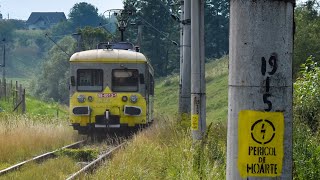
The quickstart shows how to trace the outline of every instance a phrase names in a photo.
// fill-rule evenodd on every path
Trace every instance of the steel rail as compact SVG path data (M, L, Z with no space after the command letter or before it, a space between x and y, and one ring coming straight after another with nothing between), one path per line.
M65 180L71 180L75 179L81 175L82 174L86 172L91 170L104 160L112 155L115 151L119 149L124 145L127 143L125 142L113 148L107 152L101 155L100 156L100 157L91 162L87 165L81 169L77 172L72 175Z
M31 162L36 161L38 162L42 160L50 158L56 156L53 154L60 150L68 148L74 148L78 147L82 144L86 142L86 140L83 140L63 147L50 152L45 153L28 160L24 161L14 165L2 170L0 170L0 176L10 172L16 170L26 164Z

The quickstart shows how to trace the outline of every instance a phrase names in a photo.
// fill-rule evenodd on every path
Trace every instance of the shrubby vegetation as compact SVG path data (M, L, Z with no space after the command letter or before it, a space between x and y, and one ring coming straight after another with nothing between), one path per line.
M293 174L295 179L302 179L315 180L319 179L320 175L320 131L315 132L305 123L305 119L300 119L295 117L294 121L293 136L293 155L294 169Z
M294 174L296 178L301 179L318 179L320 175L320 129L319 131L320 123L320 68L314 57L310 56L301 66L299 76L294 84L294 130L293 128L294 135L293 139L294 141L293 145L294 153Z
M315 63L320 61L320 37L320 23L319 4L319 0L309 0L303 4L298 5L298 6L295 10L295 25L296 25L295 29L294 52L294 56L293 69L294 75L296 78L299 71L299 67L311 54L314 58Z
M218 179L216 180L225 179L225 155L226 128L222 122L216 122L210 131L206 142L202 142L195 146L190 135L190 130L177 122L176 120L162 116L158 116L159 120L154 126L136 135L132 141L128 143L127 147L116 154L112 160L107 162L105 166L99 169L95 175L87 175L94 179L126 179L129 177L132 179Z
M172 14L180 17L179 10L180 12L179 5L171 5L172 1L156 0L125 0L124 2L127 8L133 11L133 15L131 17L130 22L137 23L142 23L143 27L143 38L141 46L141 50L151 61L155 69L156 76L166 76L179 71L179 46L172 43L173 40L179 44L180 23L184 19L180 19L180 22L174 20L171 16ZM205 0L205 32L206 58L210 59L219 58L228 53L228 46L229 38L228 40L229 16L229 0ZM137 42L137 26L128 26L128 32L125 39L132 42Z
M124 150L117 154L114 159L105 170L100 170L96 176L104 179L108 177L113 178L130 177L190 179L194 178L221 179L225 178L226 138L227 88L227 58L206 65L212 71L207 71L206 77L208 97L208 120L215 123L208 130L208 137L201 145L193 146L189 131L183 123L177 123L171 118L158 116L161 121L152 129L138 135L128 146L128 151ZM80 50L93 49L98 42L119 39L119 34L115 34L116 38L112 39L109 33L96 26L99 20L103 24L108 24L111 19L105 19L97 14L97 9L86 3L81 3L74 6L68 21L59 24L47 31L30 31L24 30L19 21L0 21L0 38L6 37L9 60L8 65L8 74L14 76L29 76L34 69L38 69L36 74L30 86L33 90L32 94L48 101L58 101L64 103L68 102L69 55L67 55L45 37L46 33L51 37L70 55L77 50L76 41L69 35L75 32L81 33L84 41L80 43ZM320 17L316 0L310 0L296 8L295 17L296 28L294 49L295 48L293 69L296 80L294 87L294 177L298 179L317 179L320 175L320 133L319 129L320 113L320 69L318 65L319 57ZM171 40L179 42L179 23L172 20L170 16L170 12L178 14L178 7L171 7L168 1L157 0L143 1L125 0L126 6L134 11L131 22L144 22L144 35L141 49L151 60L154 66L158 77L166 76L179 71L179 47L172 44ZM228 0L206 0L206 57L219 57L228 52L228 23L229 17ZM159 79L156 91L156 100L155 104L158 114L174 114L177 108L178 84L178 75ZM137 32L137 26L128 26L126 40L136 42ZM91 9L90 13L95 20L91 22L84 22L76 15ZM17 124L17 130L9 132L13 134L21 132L25 124ZM7 131L8 127L4 125L1 131ZM31 126L29 133L38 127ZM47 137L43 131L39 136ZM43 128L57 127L49 125ZM7 159L4 163L12 163ZM29 137L24 133L22 137Z
M43 63L41 71L35 76L31 83L32 91L33 95L39 97L44 100L51 101L49 100L57 101L63 103L67 103L69 99L68 89L69 81L69 60L70 56L75 50L75 46L76 44L74 38L67 36L58 42L58 46L54 46L48 53L47 60ZM62 48L66 52L61 51L60 47Z
M129 142L128 147L115 155L112 161L106 163L106 166L101 168L96 174L92 176L92 179L125 179L128 177L135 179L216 179L216 180L225 179L226 172L226 166L227 114L227 88L228 70L227 66L229 58L225 57L207 64L206 69L207 73L206 78L212 80L207 83L207 87L210 91L207 101L208 107L207 119L208 123L213 123L208 128L206 138L199 143L194 144L191 135L189 118L178 122L176 114L178 107L177 101L178 99L178 85L179 79L177 74L162 79L156 82L155 97L155 109L156 115L155 124L145 131L134 137L133 141Z
M0 152L1 150L0 159L0 169L3 169L11 165L22 161L32 157L50 150L53 150L65 144L71 143L76 137L73 130L68 127L68 122L58 119L54 119L44 114L38 116L20 115L13 114L1 112L0 115Z
M294 105L295 115L300 119L304 120L307 125L314 131L318 131L317 130L319 126L320 114L320 68L317 62L316 63L311 55L305 63L301 65L300 75L294 84Z

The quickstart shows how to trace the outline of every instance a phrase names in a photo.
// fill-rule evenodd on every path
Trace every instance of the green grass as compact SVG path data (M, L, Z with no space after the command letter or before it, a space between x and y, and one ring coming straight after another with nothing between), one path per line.
M68 108L66 105L62 105L58 103L54 102L45 102L38 99L34 97L28 96L26 98L26 114L30 116L31 118L34 116L38 116L56 118L65 119L66 121L68 114ZM13 112L13 105L12 100L6 101L2 99L1 101L0 99L0 105L1 111L8 112ZM21 113L21 109L19 107L18 112Z
M55 119L48 117L35 116L31 117L26 115L22 115L5 113L0 113L0 169L4 168L37 155L41 154L48 151L51 151L64 145L69 144L77 139L77 136L71 127L69 127L67 122L59 119Z
M30 164L22 167L19 171L15 171L11 173L7 174L3 176L0 176L0 180L14 179L15 180L45 180L43 179L50 180L63 180L65 179L73 173L80 169L80 166L75 163L73 159L66 157L62 157L55 159L51 159L42 163L41 165L37 164Z
M83 161L88 162L93 160L97 158L99 154L98 150L96 149L87 149L89 148L83 149L67 149L69 148L60 150L58 152L54 153L59 156L65 156L70 157L76 161Z
M39 100L39 98L34 97L30 96L28 92L29 92L31 87L29 87L30 80L25 78L7 78L7 84L13 83L13 86L15 86L17 80L19 85L22 84L22 87L26 89L26 113L31 116L41 116L54 117L63 119L67 119L68 113L68 108L66 105L62 105L56 102L46 102ZM9 112L13 112L13 107L12 96L8 96L7 100L1 99L0 100L0 107L1 111ZM21 112L21 110L19 107L18 111Z
M68 115L68 108L66 105L62 105L58 103L54 102L44 102L36 98L29 96L27 96L26 101L26 109L27 113L35 115L43 115L51 117L58 117L66 119Z
M73 129L69 126L69 122L67 116L68 111L66 106L63 106L53 102L50 103L41 101L33 97L27 95L26 100L26 114L21 115L21 108L17 112L13 113L13 104L12 99L7 100L1 99L0 104L2 111L0 115L0 170L14 164L45 152L50 151L67 144L75 141L78 137Z
M304 179L313 180L319 179L320 175L320 130L314 133L311 129L306 123L295 117L294 121L293 132L293 153L294 169L293 171L294 175L294 179L300 180Z
M222 58L206 64L206 85L207 107L207 116L206 118L208 123L213 122L221 121L223 122L227 120L227 110L228 98L227 100L228 92L228 60L226 56ZM155 96L155 112L159 114L163 114L171 116L177 115L178 106L179 84L179 75L173 75L166 78L161 78L156 81Z
M9 85L12 81L13 86L17 85L16 84L16 82L18 82L18 86L20 86L21 83L22 87L26 89L26 90L29 89L29 82L31 81L25 78L6 78L6 81Z
M190 131L179 125L175 119L161 119L161 121L156 122L152 127L136 135L132 141L127 145L126 149L122 150L115 155L113 159L109 161L92 176L88 175L86 179L201 179L224 179L225 177L224 163L225 159L225 147L220 146L220 141L224 141L225 139L218 139L219 135L215 137L211 136L207 139L211 139L202 149L197 145L193 146L193 142L190 135ZM221 123L213 126L215 134L221 134L222 137L225 137L225 129Z
M129 142L126 148L121 150L113 156L112 160L108 161L93 174L87 174L83 179L216 179L218 180L226 178L226 147L227 137L228 71L228 64L227 57L206 64L206 75L207 115L206 119L208 124L213 123L208 127L206 139L194 144L191 135L189 118L178 122L177 114L178 106L178 84L179 80L178 75L173 75L162 79L158 79L155 92L155 104L156 120L153 126L146 130L134 136L133 140ZM308 126L295 116L294 123L294 140L293 144L294 172L294 179L317 179L320 175L320 132L312 132ZM48 176L41 176L35 175L39 169L30 168L31 170L22 171L22 174L13 174L7 177L10 179L31 179L35 178L44 179L64 179L66 176L51 174ZM55 111L47 112L47 110L57 107L57 104L44 104L33 98L29 98L32 116L47 114L52 114L54 117ZM75 168L70 158L65 157L66 170L59 170L64 172L68 172ZM62 166L58 161L57 166ZM45 167L40 170L46 170Z
M192 143L191 133L189 128L190 124L189 118L179 123L176 118L178 106L178 76L174 75L163 79L158 79L156 89L156 93L155 110L157 114L156 124L149 129L135 136L132 142L129 143L126 149L122 150L95 174L86 178L91 179L218 179L216 180L225 179L226 169L227 116L228 74L228 64L227 57L206 64L207 100L207 124L213 123L207 131L207 138L196 144ZM320 175L320 132L313 132L304 122L295 116L294 121L294 138L293 147L294 169L294 179L318 179Z
M207 71L206 75L207 87L207 123L213 123L208 130L208 134L204 141L194 144L191 135L189 118L180 122L177 120L179 79L178 75L173 75L169 77L157 80L155 92L155 103L156 121L154 125L145 131L135 136L125 149L116 154L112 160L108 162L93 175L89 175L85 178L92 179L201 179L225 179L226 143L226 133L227 128L226 124L227 116L227 80L228 68L227 57L211 62L206 65Z

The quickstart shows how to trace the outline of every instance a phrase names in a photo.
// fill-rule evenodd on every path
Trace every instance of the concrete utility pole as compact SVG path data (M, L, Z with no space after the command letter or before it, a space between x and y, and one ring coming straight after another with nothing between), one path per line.
M184 16L181 23L182 23L183 29L183 54L182 75L183 73L182 81L182 85L180 110L180 114L185 118L190 117L191 105L191 53L191 0L185 0L184 3Z
M182 85L183 77L183 43L184 45L183 38L183 29L184 27L182 23L180 23L180 71L179 88L179 113L182 114L182 108L183 100L182 95L183 83ZM184 1L182 0L180 2L180 6L181 10L180 19L183 19L184 17Z
M226 176L228 180L247 179L292 179L292 90L292 71L294 10L295 0L230 0L230 38L229 49L230 53L229 68L229 98L227 150L227 161Z
M137 43L140 49L141 49L142 39L143 24L140 22L138 22L137 26L138 24L138 36Z
M191 3L191 65L192 63L191 70L191 123L192 135L194 140L200 140L204 134L206 129L206 95L205 90L206 86L205 81L205 64L204 41L204 0L192 0Z

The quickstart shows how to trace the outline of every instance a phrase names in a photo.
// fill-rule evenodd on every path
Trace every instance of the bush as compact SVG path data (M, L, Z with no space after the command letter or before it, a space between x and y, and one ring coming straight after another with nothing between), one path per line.
M309 127L299 120L295 118L293 133L294 131L293 144L294 173L295 179L319 179L320 175L320 150L319 133L313 133Z
M57 152L56 155L61 156L67 156L72 158L77 161L87 161L85 162L91 161L97 158L99 154L98 150L96 149L62 149Z
M294 110L296 115L299 119L303 119L307 125L311 128L313 132L317 131L319 125L320 103L320 68L317 63L312 59L314 59L311 55L302 66L301 64L300 76L296 79L298 80L294 83L295 94L294 92Z

